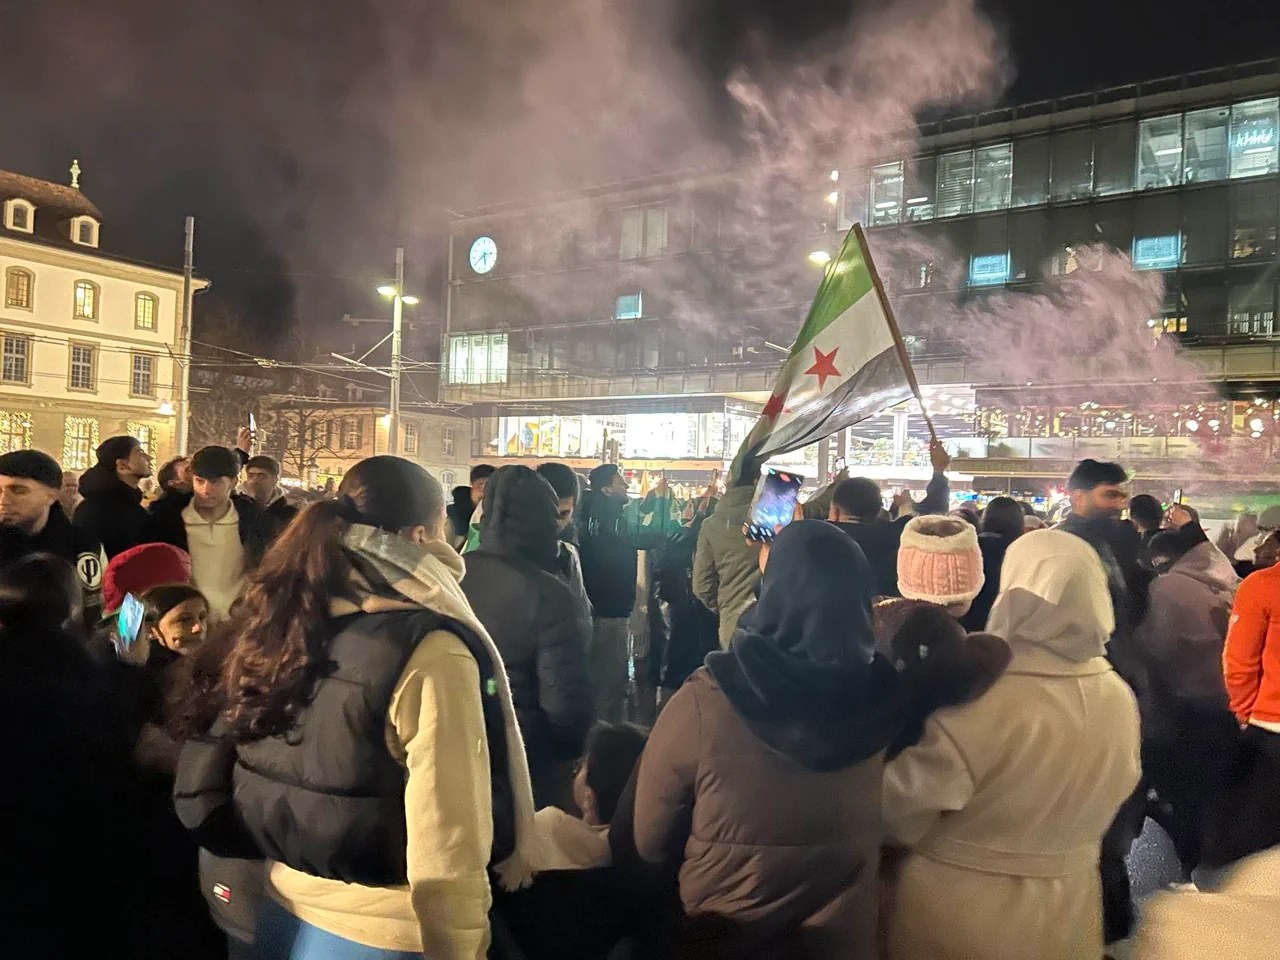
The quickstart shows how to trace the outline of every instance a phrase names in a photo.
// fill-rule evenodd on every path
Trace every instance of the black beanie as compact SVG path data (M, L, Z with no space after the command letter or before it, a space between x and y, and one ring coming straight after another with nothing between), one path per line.
M62 482L62 470L58 463L49 455L37 450L18 450L0 456L0 476L29 479L53 489L60 489Z
M109 438L101 443L96 450L97 461L99 465L105 465L114 471L118 460L127 460L141 443L132 436L123 435Z
M611 462L597 466L589 472L589 482L592 490L600 490L609 485L620 473L619 467Z

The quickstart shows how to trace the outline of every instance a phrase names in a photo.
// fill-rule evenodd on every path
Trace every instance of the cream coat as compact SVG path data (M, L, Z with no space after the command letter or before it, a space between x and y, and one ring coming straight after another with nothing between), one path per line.
M1102 908L1098 866L1101 838L1140 777L1138 708L1132 693L1101 655L1113 622L1105 573L1093 549L1076 537L1055 530L1027 534L1010 546L1002 571L1001 593L991 613L990 629L1007 640L1014 656L1004 676L978 701L934 713L919 744L904 751L886 768L883 812L888 839L909 851L889 892L883 922L889 960L1094 960L1102 954Z

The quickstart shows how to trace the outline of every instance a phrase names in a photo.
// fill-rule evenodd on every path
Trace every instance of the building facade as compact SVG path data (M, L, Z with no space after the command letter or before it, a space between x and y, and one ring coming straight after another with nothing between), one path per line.
M918 151L858 170L836 169L813 192L831 208L826 218L803 212L791 223L743 225L733 199L734 177L723 173L617 184L535 205L488 208L457 218L452 228L442 399L473 404L478 423L475 459L603 458L692 474L731 458L759 408L818 283L805 254L829 255L853 221L866 225L935 421L977 486L1036 489L1084 455L1122 459L1151 479L1189 474L1269 481L1280 461L1280 330L1276 325L1280 256L1280 63L1268 61L939 122L924 128ZM1079 383L1066 368L1053 382L1028 384L994 362L982 310L992 295L1053 293L1055 283L1077 271L1083 247L1106 244L1163 279L1164 301L1139 318L1139 343L1175 337L1199 384ZM853 428L797 466L823 473L837 454L885 480L918 481L926 472L924 419L905 407ZM796 270L760 295L746 269L739 284L708 283L750 259L743 252L759 232L787 238L771 249L795 260ZM1045 331L1039 349L1052 355L1057 340L1082 336L1065 305L1062 329Z
M82 470L94 464L94 450L103 438L127 433L137 437L154 457L161 460L173 451L176 413L183 275L114 257L99 248L102 213L77 189L0 171L0 201L4 210L0 232L0 272L4 293L0 308L0 451L33 447L48 452L67 469Z

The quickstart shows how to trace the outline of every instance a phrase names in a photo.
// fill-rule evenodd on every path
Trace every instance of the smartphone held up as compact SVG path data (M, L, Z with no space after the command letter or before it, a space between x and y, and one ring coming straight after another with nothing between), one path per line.
M766 543L772 541L779 530L792 520L803 480L801 476L793 473L766 469L758 483L747 520L743 527L744 537L753 542Z

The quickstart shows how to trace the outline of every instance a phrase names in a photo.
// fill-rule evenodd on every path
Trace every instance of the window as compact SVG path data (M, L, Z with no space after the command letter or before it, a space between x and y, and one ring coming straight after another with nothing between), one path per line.
M155 357L145 354L133 354L130 390L131 395L141 397L154 397L154 367Z
M1010 256L1010 275L1012 280L1036 280L1041 277L1048 223L1048 210L1024 211L1009 215L1008 240Z
M1184 120L1184 134L1182 155L1185 183L1209 182L1227 179L1228 173L1228 132L1230 112L1229 108L1214 108L1187 113Z
M363 446L363 417L347 417L343 422L343 450L360 450Z
M937 157L930 157L917 160L908 164L905 189L904 222L919 222L933 219L935 215L935 196L937 181Z
M1277 192L1275 181L1236 184L1232 188L1231 258L1235 260L1274 259L1277 255Z
M903 162L898 162L873 167L871 177L871 226L899 223L902 214L904 181L903 174Z
M323 445L330 450L335 451L339 449L341 438L341 421L337 420L328 420L323 425Z
M633 294L624 294L617 297L614 313L614 319L636 319L643 316L642 307L642 293L638 292Z
M31 271L16 267L11 267L6 272L6 290L5 305L9 308L31 310L32 306L34 282L34 276Z
M452 384L477 384L506 383L508 379L508 335L504 333L484 333L450 337L448 382Z
M17 384L30 384L30 361L31 341L28 337L6 334L2 338L2 364L0 364L0 380L6 383Z
M21 232L33 233L34 206L27 201L20 198L13 198L5 202L4 208L5 212L5 225L10 229Z
M1166 269L1176 267L1181 261L1181 237L1177 234L1152 237L1135 237L1132 249L1132 257L1134 268L1139 270L1152 269Z
M663 205L623 210L620 235L619 260L627 260L658 256L665 252L667 245L667 210Z
M1094 133L1094 191L1096 195L1105 196L1131 192L1134 186L1137 127L1133 120L1101 126Z
M1187 264L1222 264L1226 258L1228 247L1228 208L1227 187L1219 186L1187 192L1182 199L1182 263Z
M975 212L1007 209L1010 205L1012 178L1012 144L1004 143L975 150L974 196L973 207Z
M146 293L140 293L135 296L135 328L142 330L156 330L156 318L158 310L158 298L152 294Z
M1052 200L1074 200L1090 197L1093 189L1093 155L1092 130L1087 128L1053 133L1051 140L1051 187L1050 196Z
M1009 277L1009 257L1008 253L976 256L971 257L969 276L969 286L977 286L998 285L1006 282Z
M88 344L71 343L69 351L69 366L68 385L70 389L77 390L91 391L96 389L96 373L97 349L94 345Z
M99 443L99 423L98 418L69 416L64 418L64 440L62 462L64 469L81 470L88 469L94 462L94 452Z
M1012 205L1016 207L1036 205L1046 202L1048 195L1049 157L1049 137L1044 135L1015 140L1013 146Z
M442 452L444 456L453 457L455 448L455 436L453 427L444 427L442 433Z
M137 439L144 452L151 456L155 455L156 428L152 425L137 421L128 421L126 426L127 434Z
M86 280L77 280L74 285L74 301L73 318L78 319L96 320L98 316L99 289L96 284Z
M1183 148L1182 119L1179 115L1144 120L1140 122L1137 165L1137 189L1142 190L1165 188L1178 185L1180 181Z
M440 478L441 483L445 490L451 490L455 483L455 475L452 471L446 470L441 472Z
M967 214L972 211L973 190L974 157L972 151L967 150L943 155L939 158L937 199L938 217L947 217Z
M410 421L403 424L404 452L409 455L417 455L419 443L418 427L417 423Z
M1229 297L1229 333L1234 335L1255 336L1271 336L1274 330L1275 318L1275 284L1269 280L1264 282L1237 284L1232 286Z
M1273 98L1235 105L1231 111L1230 160L1230 177L1237 178L1278 172L1280 166L1280 99Z
M31 448L31 430L32 424L31 415L26 412L0 411L0 453L7 453Z
M98 243L98 224L93 218L85 216L73 218L70 225L70 236L73 242L81 245L97 247Z

